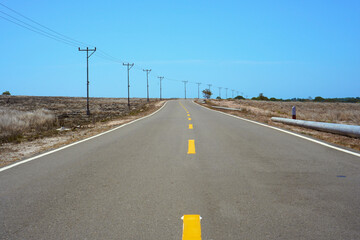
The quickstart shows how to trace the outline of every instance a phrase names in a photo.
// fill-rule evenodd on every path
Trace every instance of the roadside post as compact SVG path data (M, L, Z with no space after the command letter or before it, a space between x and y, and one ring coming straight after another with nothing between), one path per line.
M292 119L296 119L296 106L293 106L292 109Z

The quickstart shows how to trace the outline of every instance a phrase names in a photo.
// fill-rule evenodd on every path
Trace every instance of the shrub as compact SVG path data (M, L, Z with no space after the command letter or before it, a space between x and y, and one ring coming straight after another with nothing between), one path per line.
M209 90L211 89L205 89L202 91L204 98L208 99L211 98L212 94L213 93Z
M11 95L9 91L5 91L1 94L4 95Z
M234 98L237 99L241 100L246 99L242 96L239 95Z
M324 102L325 99L320 96L316 96L318 97L315 97L314 101L317 102Z
M260 100L265 101L269 100L265 95L264 97L263 93L260 93L258 97L253 97L252 100Z

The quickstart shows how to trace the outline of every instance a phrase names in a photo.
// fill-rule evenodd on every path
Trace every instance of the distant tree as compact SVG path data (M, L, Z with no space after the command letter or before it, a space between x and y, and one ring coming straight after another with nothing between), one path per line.
M264 93L260 93L258 97L260 101L261 100L265 100L265 101L269 99L267 97L262 94Z
M217 100L221 100L222 98L219 96L216 97Z
M260 93L258 97L253 97L252 100L260 100L265 101L269 100L265 95L264 97L263 93Z
M204 98L209 99L211 98L212 94L213 93L209 90L211 89L205 89L202 91Z
M1 94L3 95L11 95L9 91L6 91Z
M236 99L240 99L238 100L246 99L242 96L239 95L234 98Z
M273 101L277 101L279 100L273 97L272 97L268 100Z
M317 102L323 102L326 100L320 96L318 96L314 98L314 101Z

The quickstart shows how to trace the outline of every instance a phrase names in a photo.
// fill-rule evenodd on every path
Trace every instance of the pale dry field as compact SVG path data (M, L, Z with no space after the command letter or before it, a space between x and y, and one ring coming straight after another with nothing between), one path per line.
M242 110L238 111L220 110L238 116L286 129L299 133L307 135L335 144L360 151L360 139L351 137L343 136L336 134L322 132L315 130L288 125L280 123L271 122L271 117L277 117L292 118L291 112L292 106L296 106L297 112L297 119L302 120L347 124L352 125L360 125L360 103L330 103L308 102L276 102L266 101L244 100L209 100L211 101L206 101L208 106L220 106L232 108L238 108Z
M86 138L146 115L160 108L164 102L152 99L150 103L146 103L146 99L131 99L131 107L129 110L127 104L127 99L111 98L90 98L90 106L91 116L86 116L86 98L66 97L47 97L25 96L0 96L0 166L4 166L11 163L34 155L52 149ZM60 127L64 127L66 131L59 131Z
M56 133L55 128L64 127L72 129L81 128L85 128L91 124L98 122L104 122L125 116L137 114L139 111L143 111L151 106L146 103L146 99L131 99L131 107L129 110L127 104L127 99L115 98L90 98L90 116L86 115L86 98L72 97L50 97L28 96L0 96L0 143L35 139L44 136L52 135Z

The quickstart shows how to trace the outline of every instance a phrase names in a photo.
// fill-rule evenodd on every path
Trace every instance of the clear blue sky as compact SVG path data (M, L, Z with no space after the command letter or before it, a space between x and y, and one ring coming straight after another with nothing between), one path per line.
M127 97L127 72L121 61L135 63L134 68L130 70L131 97L146 97L146 75L141 69L146 68L154 69L150 74L150 97L159 97L159 81L157 76L164 76L163 85L163 97L184 97L183 79L188 81L188 97L197 97L197 86L194 82L202 82L201 89L210 83L217 97L219 87L223 87L222 97L226 96L224 88L229 88L228 97L232 96L230 89L234 89L249 97L257 96L260 92L269 97L285 98L317 96L330 97L351 97L360 96L360 0L319 1L315 0L231 1L192 0L172 1L105 1L31 0L0 0L0 2L26 16L56 31L79 41L91 44L120 60L120 62L108 61L98 50L90 59L90 97ZM0 92L8 90L15 95L71 96L86 96L86 53L78 51L77 47L64 44L27 30L0 18L1 35L0 40ZM32 25L37 25L24 19L0 5L0 10ZM0 12L0 16L10 18L5 14Z

